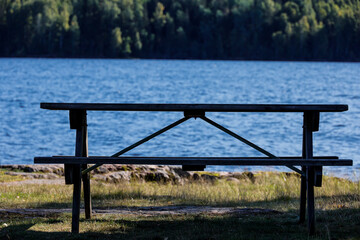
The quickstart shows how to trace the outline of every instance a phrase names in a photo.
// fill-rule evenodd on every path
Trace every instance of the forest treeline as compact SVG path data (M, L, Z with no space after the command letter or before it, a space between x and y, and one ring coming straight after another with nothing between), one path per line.
M0 0L0 57L19 57L23 56L50 57L161 58L218 59L308 60L353 61L360 61L360 0L187 0Z

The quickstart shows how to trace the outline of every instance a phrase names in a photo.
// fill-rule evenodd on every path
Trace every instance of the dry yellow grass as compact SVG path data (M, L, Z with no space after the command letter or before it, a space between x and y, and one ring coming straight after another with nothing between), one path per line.
M92 239L266 239L360 239L360 184L339 178L323 177L323 187L315 189L317 216L317 232L315 236L310 238L307 234L306 224L300 226L296 223L298 215L300 181L299 176L295 174L262 172L257 174L252 178L244 178L236 182L227 181L222 179L211 182L191 182L184 184L165 184L153 182L136 182L112 184L93 181L92 186L93 208L107 207L108 208L124 206L151 206L194 205L269 208L284 212L279 215L251 215L243 217L223 216L208 214L161 215L157 216L125 215L97 215L91 220L81 219L81 232L78 236L69 234L71 223L71 214L57 214L44 217L31 217L25 218L21 215L13 214L0 215L0 239L45 239L49 238ZM0 208L56 208L71 207L72 195L72 185L0 184Z

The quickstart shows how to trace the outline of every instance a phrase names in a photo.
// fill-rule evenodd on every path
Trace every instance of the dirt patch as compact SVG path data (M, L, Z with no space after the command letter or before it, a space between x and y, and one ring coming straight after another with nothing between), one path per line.
M93 214L108 214L131 215L147 216L170 215L195 214L193 215L201 214L224 215L244 216L249 215L265 215L282 214L282 212L276 211L271 209L251 208L238 208L220 207L198 206L165 206L161 207L133 207L105 209L93 209ZM71 208L66 208L64 209L0 209L0 215L12 215L35 216L42 217L64 213L71 213Z
M2 185L10 186L14 186L28 184L61 184L65 184L65 179L63 178L59 178L55 179L27 179L20 181L4 182L0 183L0 187Z

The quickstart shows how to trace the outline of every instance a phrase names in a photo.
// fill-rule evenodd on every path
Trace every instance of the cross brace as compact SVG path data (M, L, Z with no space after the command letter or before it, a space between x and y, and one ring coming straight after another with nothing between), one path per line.
M267 151L237 134L233 132L219 124L206 117L204 111L185 111L183 118L165 127L154 133L135 143L112 155L111 157L118 157L144 143L150 140L184 122L191 118L196 118L198 117L208 123L237 139L272 159L279 159L279 158ZM85 174L101 166L102 164L98 163L82 171L82 174ZM290 165L285 166L300 174L304 176L305 173L299 169L295 167Z

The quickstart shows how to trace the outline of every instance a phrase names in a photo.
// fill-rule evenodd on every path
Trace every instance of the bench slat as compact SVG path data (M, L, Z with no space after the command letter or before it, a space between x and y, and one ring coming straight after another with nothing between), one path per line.
M349 159L280 159L258 158L225 157L108 157L104 156L88 157L58 156L54 157L34 157L34 164L102 164L127 164L150 165L228 165L268 166L285 166L289 165L298 166L352 166L353 161Z

